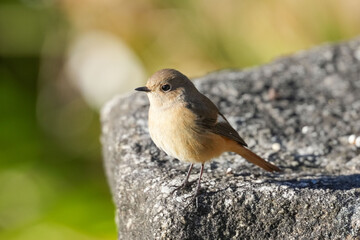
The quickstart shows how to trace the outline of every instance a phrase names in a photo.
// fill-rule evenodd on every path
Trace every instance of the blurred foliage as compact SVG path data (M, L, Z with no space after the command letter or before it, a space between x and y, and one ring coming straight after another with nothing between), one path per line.
M216 0L177 1L173 0L138 0L134 1L118 0L106 0L100 5L95 0L88 0L86 9L80 1L64 0L62 6L68 14L68 18L76 29L86 30L95 28L113 33L123 39L136 53L142 60L149 74L163 67L174 67L191 76L200 76L207 72L225 68L240 68L267 62L275 57L310 47L324 42L344 40L358 35L360 31L360 0L321 0L317 1L307 0L298 1L292 0L272 0L268 1L238 0L225 0L220 2Z
M100 160L99 147L96 148L96 154L89 158L73 155L64 150L56 139L43 133L36 121L36 89L39 65L39 59L35 57L0 58L0 79L1 113L0 124L1 128L0 143L1 154L0 175L0 239L115 239L115 228L113 219L113 207ZM91 130L99 134L97 120Z
M81 133L73 129L74 123L66 122L67 116L62 119L68 126L68 137L60 138L39 124L37 116L40 92L42 81L40 81L42 64L44 55L42 51L47 36L53 32L55 28L62 28L67 25L66 20L58 10L50 7L31 5L29 1L1 1L0 7L0 129L0 239L116 239L116 232L114 218L114 209L102 166L99 142L99 125L98 114L87 108L88 123ZM69 145L77 147L77 152L69 150ZM61 58L54 52L46 53ZM77 114L76 119L81 120L81 115ZM67 133L65 125L62 130ZM80 145L73 141L81 141Z
M145 0L128 1L122 0L84 0L80 1L68 0L1 0L0 5L0 197L0 239L115 239L114 209L102 166L99 140L100 128L98 113L87 106L78 90L68 81L63 67L66 61L67 44L71 41L72 36L93 29L109 32L123 40L141 60L145 69L149 74L163 67L175 67L190 76L197 76L220 68L239 68L264 63L275 57L325 42L345 40L358 35L360 30L360 0L326 0L314 1L274 0L270 1L232 0L219 1L211 0L187 1Z

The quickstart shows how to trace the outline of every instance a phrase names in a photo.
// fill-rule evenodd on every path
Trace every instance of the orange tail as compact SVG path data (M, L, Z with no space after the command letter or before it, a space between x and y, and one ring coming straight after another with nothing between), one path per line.
M245 147L241 146L242 145L237 144L233 151L238 154L250 162L262 168L267 171L271 172L275 171L280 172L281 170L276 166L268 162L251 151Z

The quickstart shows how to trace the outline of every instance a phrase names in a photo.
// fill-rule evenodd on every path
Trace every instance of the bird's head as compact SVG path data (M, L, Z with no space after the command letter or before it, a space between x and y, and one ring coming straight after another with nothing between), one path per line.
M191 81L184 75L178 71L173 69L162 69L153 74L148 80L146 86L137 88L134 90L146 92L149 98L150 105L154 107L159 107L168 106L173 104L178 101L185 100L187 94L192 91L197 91L195 87Z

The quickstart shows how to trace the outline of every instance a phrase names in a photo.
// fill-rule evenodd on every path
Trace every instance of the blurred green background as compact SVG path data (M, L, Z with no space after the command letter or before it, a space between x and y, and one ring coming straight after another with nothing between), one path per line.
M176 68L190 77L200 76L210 71L226 68L242 68L265 63L276 57L326 42L343 41L354 37L360 34L360 0L327 0L311 1L279 0L259 1L245 0L203 1L147 0L126 1L122 0L1 0L0 5L0 191L0 239L116 239L114 211L101 160L99 107L115 94L129 91L145 82L148 75L161 68L168 67Z

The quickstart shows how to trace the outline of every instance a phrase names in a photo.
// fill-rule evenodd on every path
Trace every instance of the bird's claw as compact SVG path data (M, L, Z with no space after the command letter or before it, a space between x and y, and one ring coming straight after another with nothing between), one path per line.
M173 194L177 191L181 189L189 187L195 182L197 181L195 180L191 181L185 181L179 186L174 185L170 187L172 187L176 188L172 191L171 190L171 194Z

